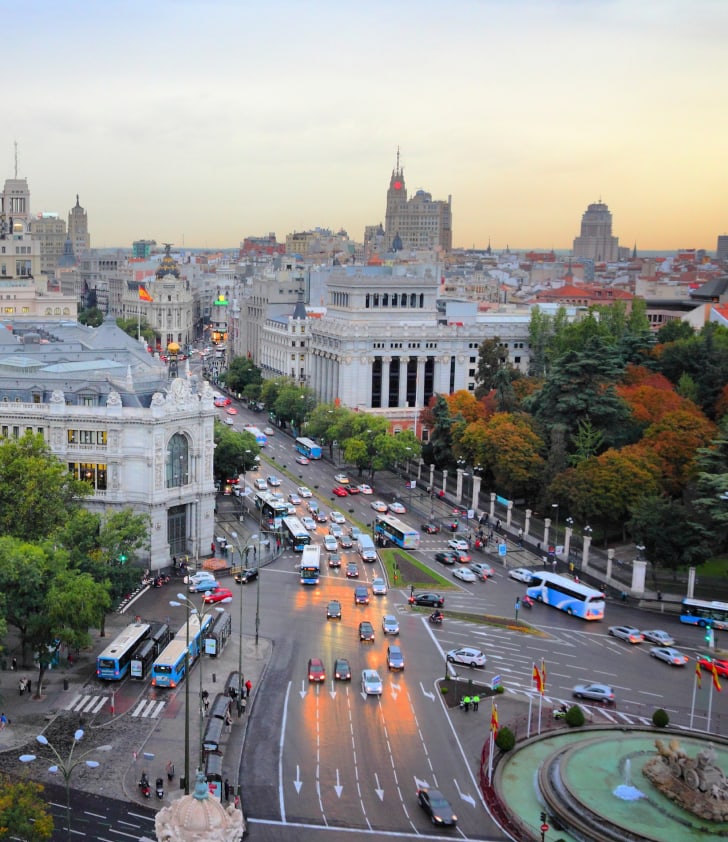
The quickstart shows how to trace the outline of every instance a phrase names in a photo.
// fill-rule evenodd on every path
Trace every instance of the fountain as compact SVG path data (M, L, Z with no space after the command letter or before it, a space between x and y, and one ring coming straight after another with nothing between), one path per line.
M624 762L624 782L617 787L613 793L617 798L626 801L634 801L645 797L644 793L632 784L631 775L631 758L627 757Z

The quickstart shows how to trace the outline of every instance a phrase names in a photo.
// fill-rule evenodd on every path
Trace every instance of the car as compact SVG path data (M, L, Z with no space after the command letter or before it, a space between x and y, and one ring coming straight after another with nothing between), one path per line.
M336 680L345 681L351 680L351 668L348 659L344 658L336 658L334 665L334 676Z
M446 653L446 660L450 663L457 663L473 667L484 667L486 664L486 655L481 651L472 647L462 647L460 648L451 650Z
M202 570L193 574L188 577L187 582L189 584L195 583L201 580L214 580L215 576L211 571Z
M334 480L340 485L346 485L350 484L350 480L347 475L342 473L339 473L334 476Z
M266 481L269 486L274 487L279 487L281 484L281 480L274 475L269 475L271 476L266 477Z
M342 619L341 607L341 603L337 600L331 600L328 604L326 613L327 619Z
M359 572L358 565L354 562L348 562L346 566L346 578L359 578Z
M440 526L432 522L426 522L421 525L422 531L427 534L438 534L440 531Z
M304 499L312 497L312 492L308 487L304 486L299 486L297 489L299 496Z
M224 419L224 423L229 426L233 426L234 424L234 419L230 417Z
M479 578L484 579L494 576L494 570L492 566L482 562L474 562L469 565L469 569L473 571Z
M434 557L436 561L442 564L447 565L454 565L456 561L456 557L454 553L448 550L449 551L440 552L436 553Z
M347 489L342 486L337 486L332 489L333 494L339 497L348 497Z
M384 579L380 577L372 579L372 593L375 595L386 595L387 591L386 583Z
M387 649L387 663L389 670L405 670L405 663L403 654L400 647L397 645L390 645Z
M713 657L707 654L698 655L698 664L704 669L711 671L713 665L715 665L716 671L719 676L728 678L728 660Z
M399 635L399 625L395 616L390 614L391 615L384 615L382 621L382 627L384 635L390 634L395 635Z
M673 647L652 647L649 651L651 656L664 661L669 664L675 666L685 666L689 661L689 657L685 655L677 649Z
M362 691L365 696L372 695L376 695L381 696L383 689L383 685L382 680L377 671L372 669L364 669L362 673L361 683L362 687Z
M467 540L457 538L453 538L448 541L448 546L454 550L461 551L468 551L470 548Z
M358 486L354 485L347 485L345 487L348 494L349 495L356 495L360 493L359 490Z
M656 629L654 630L648 630L642 631L643 638L647 641L657 644L658 646L669 647L674 646L675 642L674 638L665 631Z
M317 509L312 513L314 520L318 523L326 523L328 519L326 514L323 510Z
M296 516L297 512L296 506L294 504L288 503L287 506L287 510L288 516Z
M579 684L572 689L572 695L578 699L586 699L604 702L608 704L614 703L615 695L613 690L610 686L600 683L588 683L586 684Z
M532 579L532 574L530 570L526 568L519 567L509 570L508 574L509 578L526 583L530 583Z
M219 408L223 408L226 406L225 399L219 397L215 397L213 402L215 407Z
M315 531L317 527L316 526L316 522L310 516L305 516L301 518L302 525L309 531Z
M432 788L421 788L417 790L417 799L420 806L430 818L433 825L440 826L456 826L457 822L457 816L454 812L450 804L444 796L439 790Z
M206 591L203 598L203 603L217 603L225 601L232 601L233 593L227 588L219 587L211 591Z
M476 574L468 568L458 568L453 571L453 576L461 581L471 583L475 583L477 580Z
M365 495L369 495L373 494L373 489L367 484L360 484L358 487L360 493Z
M230 406L228 406L225 411L228 415L233 416L238 414L238 410L234 407Z
M315 514L319 509L319 505L316 500L310 499L306 505L308 510L311 514Z
M385 513L389 510L387 504L380 500L376 500L378 501L374 501L370 504L372 509L373 509L379 513Z
M324 538L324 549L328 552L333 552L337 551L338 547L338 543L334 537L330 535L326 535Z
M457 562L462 563L467 563L471 562L472 558L470 554L464 551L460 550L455 550L454 553Z
M329 535L333 537L338 540L343 534L343 530L340 525L332 522L329 527Z
M308 678L309 682L323 682L326 678L325 668L323 662L320 658L311 658L308 662Z
M234 581L238 584L246 584L258 578L258 570L257 566L252 568L247 568L234 574Z
M375 635L374 633L374 629L371 623L367 621L363 621L359 623L359 637L360 641L370 642L374 642Z
M406 508L401 502L397 501L393 501L393 502L389 504L389 511L395 514L406 514Z
M339 543L342 549L348 550L353 548L354 544L353 540L350 536L346 534L342 534L339 539Z
M349 530L349 534L355 542L359 538L362 533L359 527L352 525Z
M411 598L415 605L419 605L435 607L442 607L445 601L443 596L437 593L429 592L415 593Z
M302 499L297 493L291 492L288 496L288 501L292 504L296 506L302 504Z
M355 604L369 604L369 591L367 585L359 585L355 587L354 594L354 600Z
M328 559L328 566L331 568L341 568L341 557L338 552L334 552L329 554Z
M253 483L255 489L261 491L267 490L267 485L266 481L262 478L256 478Z
M330 512L330 520L334 523L341 525L345 524L346 520L344 516L341 512L335 511Z
M263 431L264 435L271 436L275 435L275 429L269 426L266 426Z
M220 583L214 579L202 579L188 583L188 591L193 593L213 591L220 587Z
M310 463L310 459L303 455L300 454L295 457L296 464L297 463L301 465L307 465Z
M644 638L638 628L627 626L612 626L608 628L608 635L612 636L630 643L631 644L638 644L642 642Z

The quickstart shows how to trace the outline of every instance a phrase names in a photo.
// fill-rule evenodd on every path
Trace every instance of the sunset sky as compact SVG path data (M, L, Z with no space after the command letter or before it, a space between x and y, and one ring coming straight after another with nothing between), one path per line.
M193 247L235 247L246 236L323 227L347 230L351 238L361 241L365 225L383 222L386 191L399 147L409 196L420 187L443 201L452 196L455 246L570 249L587 205L602 198L613 214L613 232L624 246L654 251L694 247L715 251L717 235L728 232L728 109L724 98L728 74L728 2L721 0L375 0L366 3L293 0L146 0L142 2L32 0L3 5L3 118L0 124L0 182L14 176L14 142L18 144L18 176L28 178L33 212L56 211L65 218L78 193L89 217L92 247L125 246L143 238Z

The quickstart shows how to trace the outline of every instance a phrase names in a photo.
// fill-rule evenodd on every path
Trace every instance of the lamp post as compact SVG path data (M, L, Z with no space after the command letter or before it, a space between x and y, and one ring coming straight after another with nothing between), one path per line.
M238 710L240 713L240 703L242 699L243 684L242 655L243 603L241 590L239 605L239 646L238 669L239 680L238 697ZM253 542L259 538L258 534L251 535L246 541L243 547L240 546L237 533L233 531L231 535L238 549L242 562L247 570L248 564L248 553ZM260 570L258 565L258 581L260 577Z
M204 618L212 611L221 612L225 610L219 605L209 605L207 609L199 608L184 594L178 593L176 598L180 601L169 600L170 606L175 607L185 606L187 618L186 629L185 686L185 794L189 794L189 694L190 678L189 674L190 660L189 631L191 615L197 617L200 629L200 646L199 655L200 659L199 680L199 764L198 769L202 774L204 763L203 738L203 727L204 713L202 696L203 684L202 655L202 631ZM229 597L221 601L227 603L232 601Z
M100 765L96 760L86 759L93 751L108 751L112 750L112 745L104 745L90 749L74 759L74 752L77 745L85 734L81 728L74 732L73 741L68 756L65 760L61 757L60 753L48 740L44 735L37 735L36 739L39 744L50 750L55 758L56 763L49 767L48 771L54 774L60 772L64 780L66 792L67 839L71 841L70 782L72 773L78 766L83 764L90 768L96 768ZM31 754L20 755L19 760L24 763L35 761L38 756Z

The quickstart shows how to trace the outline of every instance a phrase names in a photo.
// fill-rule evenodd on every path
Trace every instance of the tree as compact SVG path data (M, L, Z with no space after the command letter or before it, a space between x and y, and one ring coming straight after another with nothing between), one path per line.
M485 425L484 447L480 464L488 470L499 493L504 493L512 499L516 497L528 496L541 482L545 466L544 460L541 454L544 448L544 443L534 431L530 421L525 415L506 413L496 413Z
M529 326L529 344L530 352L529 357L530 365L529 376L542 377L547 373L549 361L548 356L549 347L554 334L554 319L537 305L531 309L531 316Z
M39 434L27 433L19 439L7 438L0 440L0 534L14 536L21 539L34 540L48 536L63 525L71 513L80 508L82 500L92 492L89 485L73 478L64 464L52 454L47 444Z
M480 343L478 351L478 360L475 378L476 383L475 396L480 399L485 396L496 387L496 374L503 367L507 365L508 355L499 337L495 336L491 339L485 339Z
M226 425L216 422L214 431L215 450L213 460L213 470L216 480L223 483L227 478L237 477L243 470L248 471L253 468L260 453L260 447L257 443L254 435L246 431L239 432L229 429Z
M684 339L692 338L695 334L693 327L687 322L677 319L673 319L663 324L657 332L656 338L658 343L665 344Z
M604 436L601 431L595 430L588 415L587 417L579 421L576 434L572 438L572 442L574 446L574 452L568 461L573 465L577 465L581 462L596 456L601 451L604 441Z
M141 322L141 327L137 318L117 318L116 321L117 326L130 336L137 339L140 333L147 345L153 348L156 346L157 338L155 330L144 321Z
M273 406L273 411L279 423L284 427L287 422L296 431L300 431L306 419L317 403L315 395L309 388L299 386L291 382L281 386Z
M259 391L262 380L261 370L254 364L252 360L246 357L234 357L231 361L227 371L222 375L221 379L228 389L236 393L245 393L247 388L250 386L256 387Z
M437 395L431 408L432 420L432 431L429 446L426 450L427 458L439 469L446 468L453 463L453 457L452 418L447 401L442 395Z
M690 504L702 524L709 538L714 552L724 552L728 547L728 416L724 416L715 436L708 447L699 448L695 457L696 478L694 484L689 487L687 496Z
M0 775L0 840L24 840L24 842L39 842L52 839L54 827L53 818L46 806L47 800L44 796L44 786L30 781L12 781L7 775Z
M98 327L102 324L104 317L104 313L99 308L94 306L83 310L78 313L78 323L92 327Z
M449 408L450 413L453 417L459 415L469 423L477 420L483 417L483 403L477 399L474 394L466 390L459 390L451 394L444 396Z

